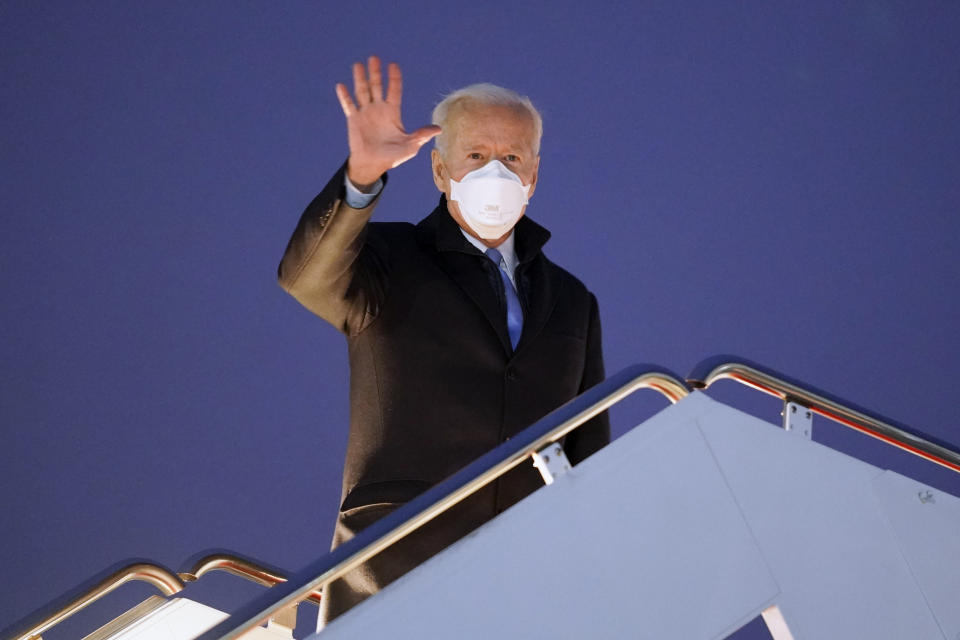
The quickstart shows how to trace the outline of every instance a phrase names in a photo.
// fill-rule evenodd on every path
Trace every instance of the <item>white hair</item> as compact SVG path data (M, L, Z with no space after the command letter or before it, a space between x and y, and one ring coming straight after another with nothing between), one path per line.
M432 123L441 127L445 131L434 138L434 144L441 155L445 155L448 140L446 132L446 125L452 108L460 104L498 105L511 107L528 112L532 118L534 126L534 153L539 154L540 144L542 133L542 117L527 96L522 96L512 90L488 83L478 83L457 90L445 96L435 107L432 113Z

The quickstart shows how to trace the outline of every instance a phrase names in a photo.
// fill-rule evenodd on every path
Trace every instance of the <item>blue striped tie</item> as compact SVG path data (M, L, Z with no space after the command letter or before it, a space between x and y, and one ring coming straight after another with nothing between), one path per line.
M521 304L515 288L508 275L502 266L503 260L502 255L497 249L489 248L485 253L497 266L503 283L507 304L507 310L506 315L508 332L510 337L512 347L515 349L519 341L522 332L523 318L523 313Z

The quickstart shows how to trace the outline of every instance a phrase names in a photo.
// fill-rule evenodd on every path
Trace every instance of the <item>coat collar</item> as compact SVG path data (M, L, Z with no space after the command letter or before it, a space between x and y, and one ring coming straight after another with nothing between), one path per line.
M552 312L561 288L561 281L557 272L542 253L542 247L550 238L550 232L526 216L520 219L515 228L515 247L518 258L516 277L520 296L524 306L524 327L516 352L511 347L505 319L505 302L497 297L498 274L491 275L477 259L486 257L464 237L459 226L448 211L445 196L441 196L439 204L432 213L417 225L417 236L420 243L437 251L440 265L480 309L498 336L508 358L522 352L525 346L537 336Z
M481 253L464 238L459 226L449 213L445 196L441 195L438 205L428 216L417 225L418 239L423 244L434 246L439 251L453 251L477 255ZM529 262L539 255L543 247L552 235L548 230L525 215L520 219L515 227L515 247L520 265Z

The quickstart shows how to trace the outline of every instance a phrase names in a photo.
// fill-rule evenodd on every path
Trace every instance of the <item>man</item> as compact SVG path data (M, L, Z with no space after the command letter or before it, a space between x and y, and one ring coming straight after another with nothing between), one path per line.
M351 421L340 512L333 543L334 548L380 518L603 379L599 317L595 297L575 278L549 261L541 250L550 233L523 214L537 184L541 120L529 100L494 85L475 85L449 95L434 111L434 124L407 134L400 119L401 73L395 63L389 66L389 83L385 98L379 59L369 58L369 75L361 63L353 66L355 102L341 83L335 88L347 120L350 158L303 213L278 270L280 284L305 306L347 335L351 372ZM523 465L477 493L325 589L321 620L331 619L543 485L532 465ZM421 146L438 135L431 157L434 182L443 195L434 211L418 224L368 222L388 182L385 172L414 156ZM605 413L567 436L565 446L572 463L581 460L609 442L609 425Z

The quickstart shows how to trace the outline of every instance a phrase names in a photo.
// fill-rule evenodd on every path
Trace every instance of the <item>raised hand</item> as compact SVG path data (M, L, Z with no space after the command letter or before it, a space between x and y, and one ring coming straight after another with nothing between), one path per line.
M369 79L362 63L354 63L353 68L354 91L356 103L352 100L345 85L337 83L336 93L346 117L350 152L347 170L348 178L362 190L372 185L386 171L401 164L415 155L423 145L441 132L440 126L429 125L408 133L404 129L400 115L402 88L402 74L395 62L388 65L389 83L385 100L379 57L371 56L368 61Z

